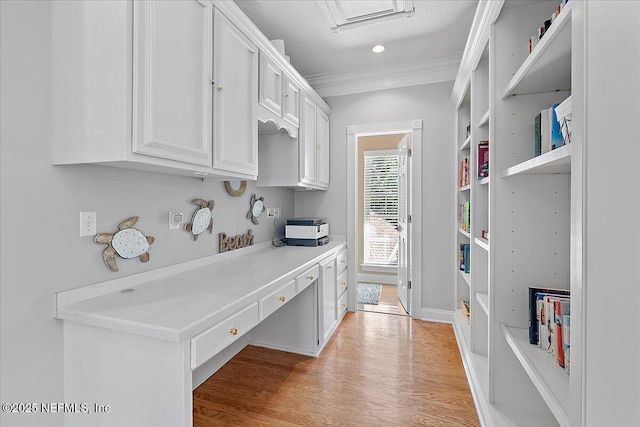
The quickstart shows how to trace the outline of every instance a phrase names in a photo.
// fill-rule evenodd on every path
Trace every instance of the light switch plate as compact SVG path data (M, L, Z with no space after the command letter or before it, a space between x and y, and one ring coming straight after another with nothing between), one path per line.
M80 237L91 236L96 236L97 220L97 216L96 212L80 212L79 219L79 233Z

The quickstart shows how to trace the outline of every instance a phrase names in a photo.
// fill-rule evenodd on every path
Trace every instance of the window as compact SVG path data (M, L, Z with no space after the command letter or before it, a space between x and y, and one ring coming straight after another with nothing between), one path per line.
M398 157L397 150L373 150L364 152L364 220L363 224L364 264L374 266L396 266L398 261Z

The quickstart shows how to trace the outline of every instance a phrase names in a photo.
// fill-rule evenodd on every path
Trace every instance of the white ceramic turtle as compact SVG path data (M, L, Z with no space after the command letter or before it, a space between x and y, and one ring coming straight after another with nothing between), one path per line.
M148 251L150 246L155 240L153 237L146 236L137 229L132 228L140 217L134 216L122 222L118 226L119 230L114 233L103 233L97 234L94 241L100 244L106 244L108 245L103 252L103 259L108 269L114 271L118 271L116 260L116 255L126 259L139 257L141 262L147 262L150 258Z
M198 236L206 230L208 230L211 235L213 228L213 224L212 211L215 205L213 200L208 201L201 199L194 199L191 203L200 207L200 208L195 211L192 217L191 222L185 225L185 230L191 231L193 240L197 240Z

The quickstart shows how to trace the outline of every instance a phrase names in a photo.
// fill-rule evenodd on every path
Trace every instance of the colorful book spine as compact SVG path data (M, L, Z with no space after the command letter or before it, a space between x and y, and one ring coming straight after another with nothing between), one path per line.
M562 320L563 327L562 331L563 337L563 346L564 366L566 374L570 374L570 315L563 315Z
M558 363L561 367L565 367L564 346L564 334L563 330L564 328L563 319L567 316L565 315L570 315L570 302L566 301L558 300L555 303L555 318L556 326L557 348L557 357Z
M534 133L535 137L534 146L534 152L535 156L540 156L538 155L542 154L541 147L541 114L538 114L535 118L535 128Z
M482 141L478 144L477 151L477 161L478 169L477 167L478 178L484 178L489 176L489 141Z
M565 289L529 287L529 333L530 343L535 345L539 344L539 327L538 327L540 312L540 307L538 307L538 296L542 297L545 294L555 295L567 297L570 295L570 291Z
M551 135L550 134L551 145L551 149L556 149L564 145L564 141L561 129L561 125L558 119L557 114L555 109L559 104L558 102L551 107L551 119L550 117L551 125L550 129Z

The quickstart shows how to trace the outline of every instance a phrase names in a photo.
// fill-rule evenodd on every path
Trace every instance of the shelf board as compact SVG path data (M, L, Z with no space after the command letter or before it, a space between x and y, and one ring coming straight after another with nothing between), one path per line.
M469 191L471 187L470 185L466 185L468 186L459 187L460 192Z
M480 292L476 292L476 298L479 304L486 314L488 317L489 313L489 306L488 293Z
M470 147L471 136L469 135L463 143L460 148L460 152L461 151L471 148Z
M461 234L467 237L467 238L471 238L471 234L468 232L460 228L458 229L460 233Z
M571 22L573 2L569 2L564 7L560 15L556 18L551 26L511 79L504 92L502 99L506 99L510 96L535 93L540 93L571 89L571 25L566 25Z
M478 180L479 185L485 185L489 183L490 179L490 177L485 177Z
M501 175L503 178L521 174L570 174L571 170L571 157L572 145L568 144L561 147L533 158L504 170Z
M474 240L476 245L487 251L489 251L489 241L487 240L482 238L476 237Z
M488 109L485 114L481 118L478 126L481 127L482 127L488 124L489 122L489 120L490 110Z
M565 372L547 352L529 343L529 329L514 328L499 324L506 340L517 358L547 404L561 426L570 426L568 412L570 401L570 377Z
M470 288L471 285L471 274L469 273L465 273L462 271L460 271L460 273L466 283Z

